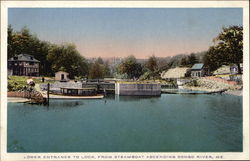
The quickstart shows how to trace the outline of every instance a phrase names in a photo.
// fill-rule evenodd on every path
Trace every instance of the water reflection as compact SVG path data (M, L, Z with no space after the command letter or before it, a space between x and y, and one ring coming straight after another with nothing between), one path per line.
M174 151L185 152L190 151L194 152L205 151L210 152L233 151L242 151L242 98L225 95L181 95L163 94L159 97L125 96L109 95L103 99L75 100L50 100L50 106L32 105L28 104L12 103L8 103L8 152L76 152L115 151L120 152L131 151L136 152L141 151L156 152L163 151L167 152Z
M144 100L157 101L159 99L160 99L161 96L123 96L115 95L115 100L122 102L132 102L136 101L136 102Z
M12 142L7 144L7 145L8 152L21 152L19 151L23 152L26 152L25 148L21 145L20 144L18 140L13 140Z
M242 130L242 97L227 96L223 95L220 97L214 98L213 101L209 100L205 101L209 105L207 109L207 114L210 119L210 121L218 131L217 136L224 144L230 145L232 146L228 146L228 151L242 151L242 135L243 137Z
M83 106L84 104L85 103L81 100L53 100L55 101L51 101L49 105L50 108L54 107L56 108L58 107L62 108L60 107L65 108L70 108L74 107Z

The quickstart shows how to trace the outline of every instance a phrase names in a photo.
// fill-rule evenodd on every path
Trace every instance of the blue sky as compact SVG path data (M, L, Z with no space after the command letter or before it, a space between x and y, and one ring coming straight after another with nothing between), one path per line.
M183 53L197 52L207 50L212 43L212 39L217 36L223 26L236 25L242 25L242 8L150 8L10 8L8 11L8 22L17 31L26 26L41 39L59 44L64 43L74 43L81 54L86 57L95 57L99 56L106 57L120 56L123 57L132 54L139 58L146 58L153 54L160 57L165 57Z

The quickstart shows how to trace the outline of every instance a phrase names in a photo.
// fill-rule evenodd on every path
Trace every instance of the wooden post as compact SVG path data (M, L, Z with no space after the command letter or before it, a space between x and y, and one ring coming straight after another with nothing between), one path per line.
M50 88L50 84L48 82L47 87L47 103L49 106L49 94Z

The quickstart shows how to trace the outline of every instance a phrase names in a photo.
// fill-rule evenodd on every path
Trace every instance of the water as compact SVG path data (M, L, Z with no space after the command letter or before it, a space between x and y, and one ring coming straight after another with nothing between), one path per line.
M162 94L161 97L116 97L112 96L101 100L50 100L50 107L17 103L8 103L8 152L237 152L242 151L242 97L226 95L174 95Z
M184 89L178 88L175 88L171 89L164 89L161 91L168 92L176 94L206 94L211 92L204 91L194 90Z

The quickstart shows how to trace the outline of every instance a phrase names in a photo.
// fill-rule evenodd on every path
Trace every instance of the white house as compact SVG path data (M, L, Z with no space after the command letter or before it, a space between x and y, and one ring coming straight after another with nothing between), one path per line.
M203 77L207 75L209 75L209 69L203 66L205 65L201 63L197 63L199 64L194 64L191 69L191 77Z
M55 80L60 81L69 81L70 80L69 77L69 73L63 71L59 71L55 73Z

